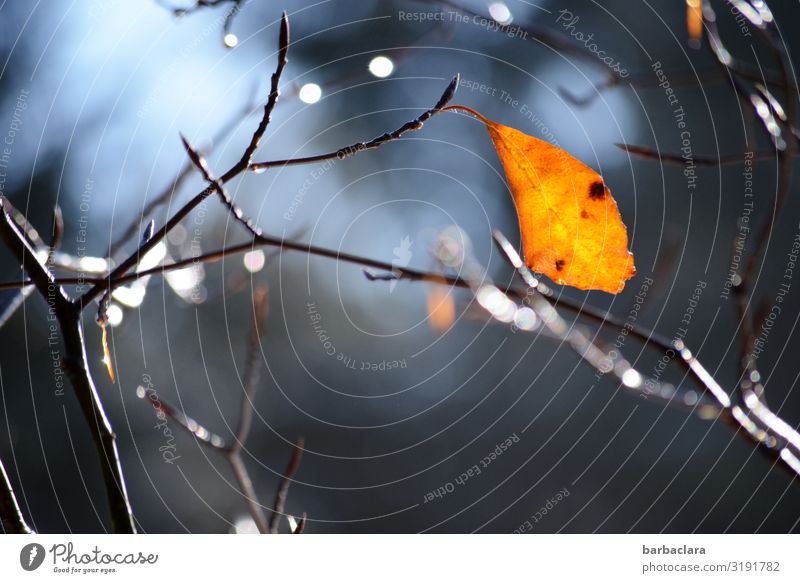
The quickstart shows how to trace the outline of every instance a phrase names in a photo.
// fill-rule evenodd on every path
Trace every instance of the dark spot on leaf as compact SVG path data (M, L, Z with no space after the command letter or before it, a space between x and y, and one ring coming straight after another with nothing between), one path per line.
M600 181L596 181L591 184L589 190L589 198L593 200L602 200L605 196L605 185Z
M557 271L562 271L564 267L565 263L565 259L557 259L555 262L555 267Z
M589 215L587 211L586 210L582 210L581 213L581 217L585 219L589 218Z

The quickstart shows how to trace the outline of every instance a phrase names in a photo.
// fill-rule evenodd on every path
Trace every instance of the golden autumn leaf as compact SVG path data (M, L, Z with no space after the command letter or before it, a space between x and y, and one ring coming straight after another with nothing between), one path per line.
M561 149L517 130L491 121L466 106L454 105L445 109L457 109L473 114L486 125L504 169L515 203L519 219L526 263L534 271L545 275L557 283L585 290L600 290L617 295L622 290L626 281L635 274L634 257L628 250L627 230L622 221L616 204L600 175Z

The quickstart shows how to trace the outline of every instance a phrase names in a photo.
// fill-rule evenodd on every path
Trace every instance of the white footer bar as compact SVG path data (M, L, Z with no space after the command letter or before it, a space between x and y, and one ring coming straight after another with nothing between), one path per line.
M798 538L784 535L471 535L283 535L279 536L217 535L39 535L33 536L0 536L0 581L96 580L140 583L146 580L199 582L254 581L376 582L479 581L593 581L754 581L800 581L798 562Z

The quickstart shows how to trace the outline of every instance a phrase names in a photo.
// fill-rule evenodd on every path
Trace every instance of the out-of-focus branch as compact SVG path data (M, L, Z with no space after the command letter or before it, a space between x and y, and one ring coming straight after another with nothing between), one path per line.
M5 534L32 534L33 530L26 523L16 499L11 483L1 459L0 460L0 523Z
M253 310L254 324L248 339L243 377L243 384L244 394L241 404L238 424L235 433L235 441L231 445L230 450L240 451L248 437L252 423L255 395L260 374L259 360L258 356L262 338L264 334L264 327L267 320L269 308L267 287L263 286L256 289L253 296Z
M749 161L776 159L778 171L774 208L754 231L754 237L745 244L751 249L744 254L747 258L741 272L731 284L734 294L741 337L739 389L733 395L746 409L745 393L750 392L762 399L764 391L753 355L757 332L758 314L754 317L752 307L756 275L777 220L786 204L791 186L794 157L798 155L797 102L797 88L791 63L776 28L774 19L766 2L751 3L744 0L724 0L755 28L772 51L780 66L780 73L765 73L735 58L724 44L718 29L716 15L709 1L703 1L703 20L708 38L707 46L717 62L718 67L742 102L751 109L773 144L773 151L753 152L748 140ZM686 160L680 155L660 152L647 147L616 144L621 148L636 155L666 163L685 164ZM715 166L744 162L746 156L742 154L712 158L692 157L692 164L700 166ZM767 85L780 85L786 101L786 107L768 90ZM742 252L732 246L731 253Z
M109 257L113 257L121 250L123 246L140 232L143 224L158 208L167 203L172 196L181 186L191 174L193 167L192 162L187 162L179 171L177 175L170 182L151 202L144 207L139 217L132 221L115 242L110 246L109 253Z
M6 210L5 198L0 196L0 234L6 246L29 275L33 283L46 302L51 305L59 324L64 348L63 365L73 386L84 416L93 438L102 470L110 509L112 525L115 532L132 533L136 531L125 485L116 444L116 439L93 381L88 364L83 335L83 326L79 306L70 299L62 287L58 285L50 271L38 258L28 240Z
M740 377L733 392L724 394L731 400L727 405L721 400L721 418L760 447L795 476L800 476L800 434L768 407L764 398L764 389L753 352L756 338L756 330L752 307L756 269L762 259L777 219L785 205L791 185L792 160L798 152L797 107L797 89L790 60L782 43L767 2L750 3L745 0L724 0L753 25L771 49L780 65L780 74L765 74L734 58L721 39L717 26L716 15L708 0L703 1L703 19L710 49L721 71L741 100L750 107L763 126L774 147L773 152L753 152L751 159L777 159L778 177L774 209L756 231L755 240L739 280L731 285L735 293L741 341ZM686 163L681 156L663 153L644 147L617 144L630 153L669 163ZM693 164L714 166L745 161L743 155L722 157L715 159L692 158ZM764 84L780 85L787 102L785 109ZM714 381L712 376L706 372L700 380ZM763 318L762 308L756 315Z
M259 287L253 292L254 322L247 343L244 370L242 381L243 389L238 423L232 440L227 440L212 432L158 395L152 389L138 388L137 393L140 398L149 400L157 411L176 422L180 428L190 434L202 444L220 453L228 463L247 505L249 513L260 533L264 534L273 532L274 510L272 520L268 521L258 497L248 470L241 455L250 432L259 372L258 352L268 313L268 293L266 287ZM300 455L294 452L284 478L290 480L299 467ZM283 512L288 486L282 483L276 496L276 506L280 502L279 514ZM302 452L302 439L297 442Z
M735 66L736 61L723 42L717 27L716 16L709 2L703 2L703 17L709 39L709 47L721 69L728 73L731 86L743 102L751 108L757 119L761 121L765 132L772 142L778 169L774 208L756 229L751 251L737 282L731 282L735 298L742 339L740 347L740 381L736 395L740 405L746 409L752 409L745 398L748 393L755 394L761 401L764 397L764 388L757 370L753 350L757 333L756 323L751 305L754 299L756 271L764 256L777 219L786 204L791 186L792 169L792 158L797 154L797 88L790 59L782 43L767 2L749 3L744 0L725 0L728 5L735 9L754 26L773 53L780 66L780 84L786 99L785 108L764 85L750 82L739 74Z
M739 431L773 459L779 462L796 477L800 477L800 433L768 408L753 389L743 388L743 405L735 403L730 396L701 364L692 351L681 342L675 341L675 350L682 360L686 361L696 373L695 377L703 387L709 400L699 400L689 408L703 419L719 418ZM568 324L553 307L536 290L539 283L525 265L515 249L501 233L495 232L495 239L508 260L531 291L526 307L514 309L532 309L540 326L544 326L592 368L612 376L625 388L648 398L661 395L663 386L659 380L645 377L620 354L614 357L602 349L580 330ZM490 284L474 284L473 289L480 304L495 318L507 312L498 308L499 301L493 299L485 290L490 287L496 289ZM675 395L670 395L666 404L672 404Z
M294 476L299 468L304 448L304 440L300 437L296 443L291 457L277 490L273 509L269 523L270 532L274 533L278 533L281 516L283 515L289 488Z
M59 278L56 282L62 285L71 285L83 283L93 283L99 287L120 285L134 281L142 277L162 274L168 271L184 268L199 263L210 263L231 255L250 251L258 247L274 247L282 251L294 251L310 255L362 266L384 272L378 275L365 270L365 276L374 281L402 280L413 281L423 281L461 288L470 288L470 283L462 277L408 268L400 268L387 262L304 243L296 242L266 235L261 235L255 240L206 253L202 255L112 279L96 278ZM540 282L537 290L551 303L589 321L617 329L627 328L630 334L646 343L650 343L666 351L674 348L672 341L647 328L624 321L608 312L555 292ZM16 288L31 284L30 279L16 282L0 283L0 289ZM505 290L510 296L523 300L526 296L526 290L512 287Z
M562 54L566 54L597 66L602 64L585 47L546 27L534 24L522 25L515 22L515 24L496 28L498 32L524 33L523 38L543 44ZM607 74L605 80L595 86L582 97L563 87L559 87L559 92L565 100L579 107L586 107L595 101L603 92L616 87L626 85L644 88L657 88L660 81L649 73L636 73L623 76L614 71L603 70ZM700 71L675 71L668 74L674 87L698 86L701 80L706 83L727 81L728 76L716 68ZM769 84L781 84L781 74L774 71L765 71L746 62L732 59L728 66L744 78L756 82L764 81ZM491 20L491 17L479 13L463 5L456 0L433 0L438 4L449 7L468 16Z
M660 162L668 164L684 165L688 162L682 155L668 152L663 152L656 149L643 146L620 143L614 145L627 152L643 158L657 160ZM745 158L743 153L739 154L723 155L716 158L694 156L691 161L697 166L704 166L713 167L744 163ZM775 152L762 151L760 152L754 152L750 160L755 161L770 160L774 160L775 156Z
M233 21L240 11L246 0L196 0L192 6L186 7L174 7L161 0L156 2L169 10L177 17L182 17L207 8L212 8L223 5L229 4L233 5L228 10L224 18L222 27L223 43L227 48L234 48L238 43L238 39L231 32Z
M723 408L731 403L727 394L686 346L680 341L671 341L671 350L684 365L688 372L708 392L708 397L702 397L693 402L681 398L685 393L678 388L670 389L657 379L649 378L639 372L620 354L613 356L595 343L581 330L565 321L554 306L539 291L541 285L526 266L513 246L499 231L494 231L494 237L500 249L529 290L522 309L532 309L539 325L544 327L594 369L617 379L625 389L647 399L669 406L688 407L704 418L714 417ZM491 303L492 297L489 292L498 297L494 290L501 291L493 285L474 281L472 287L480 303L494 318L499 314Z
M577 107L588 107L605 92L611 89L625 85L646 89L658 88L660 81L650 72L645 73L635 73L626 78L611 76L594 86L585 95L577 95L565 87L558 87L559 94L568 102ZM670 80L671 87L675 88L690 87L699 87L701 83L706 84L728 82L728 77L717 68L709 68L699 71L687 71L683 70L667 71L666 75ZM739 65L738 71L742 77L755 82L765 82L772 85L780 83L780 74L774 71L761 71L746 64L737 61L732 67Z

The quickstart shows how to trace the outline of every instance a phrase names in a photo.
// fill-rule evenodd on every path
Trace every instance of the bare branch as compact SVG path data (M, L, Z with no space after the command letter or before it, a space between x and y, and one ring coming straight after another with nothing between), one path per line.
M743 434L754 442L796 476L800 477L800 434L767 407L752 388L743 388L743 405L736 404L687 347L681 342L675 342L675 349L690 366L695 378L713 399L712 403L698 401L691 409L703 419L719 418L735 428L744 430ZM494 236L503 252L533 293L528 302L539 320L550 332L558 337L582 359L596 370L607 372L617 379L625 388L648 396L660 394L661 381L646 378L620 355L613 359L584 334L574 327L568 326L555 309L536 292L537 282L514 249L501 233L495 232ZM656 391L644 389L647 387L658 387ZM480 288L475 288L476 295L480 294Z
M173 179L167 184L159 194L143 208L139 216L134 219L114 243L110 247L109 256L113 258L122 248L128 242L140 232L143 224L156 210L170 201L191 174L193 167L192 160L188 160ZM255 106L255 96L253 96L238 110L233 112L228 120L209 141L211 145L203 147L200 151L207 155L213 144L225 139L243 120L252 114Z
M539 292L540 284L523 262L516 250L499 231L494 231L493 236L502 252L524 282L528 287L527 303L532 307L539 321L554 335L567 345L583 360L602 373L612 375L628 390L662 402L663 405L684 405L673 400L678 391L667 388L658 379L648 379L636 370L620 355L614 357L600 348L582 332L573 326L569 326L546 297ZM672 341L670 350L676 352L687 369L713 398L713 402L703 402L691 403L690 407L700 409L705 418L730 404L728 396L681 341ZM473 282L473 291L479 292L484 285Z
M108 276L109 287L113 288L113 279L125 274L139 262L140 258L158 244L168 233L185 219L190 213L213 193L218 192L216 182L220 186L225 184L247 169L249 161L257 147L270 120L270 116L278 98L278 83L286 62L288 49L288 17L284 12L281 23L281 36L279 50L279 61L272 79L272 87L264 110L264 114L242 158L216 181L195 196L181 208L147 241L141 244L137 250L115 268ZM96 284L79 299L80 305L85 306L104 292L99 284Z
M258 247L265 246L275 247L282 251L294 251L370 268L388 273L387 275L364 273L367 278L376 281L397 280L424 281L462 288L470 288L469 282L460 277L408 268L400 268L387 262L298 242L294 242L271 236L261 235L258 239L203 254L199 256L112 279L98 278L59 278L56 282L62 285L73 285L81 283L92 283L102 288L109 285L120 285L134 281L142 277L162 274L168 271L184 268L199 263L211 263L233 254L248 252ZM590 321L617 329L628 328L631 335L666 350L674 349L672 341L644 327L628 323L608 312L561 294L557 294L540 283L538 291L554 305L567 310ZM18 288L33 283L29 280L0 283L0 289ZM511 296L524 299L526 290L510 287L505 290Z
M627 152L644 158L657 160L664 163L671 164L685 165L687 161L684 157L679 154L664 152L644 146L616 143L615 146ZM707 166L712 167L743 163L745 158L743 153L739 154L724 155L717 158L701 157L693 157L690 161L697 166ZM775 158L775 152L764 152L753 152L752 161L771 160Z
M304 448L304 442L303 438L299 438L296 443L289 462L282 478L276 494L273 511L270 518L269 525L270 532L274 533L278 533L281 516L283 515L289 488L293 478L299 468Z
M229 450L231 446L227 444L224 438L212 432L195 420L157 394L153 389L146 389L140 386L137 390L137 395L140 399L148 399L158 415L168 417L174 421L185 431L193 436L201 443L211 448L225 452Z
M6 210L6 199L0 196L0 209L3 215L0 219L0 235L8 248L27 272L39 292L52 307L59 323L64 347L63 365L70 379L93 438L102 470L111 514L112 526L115 532L132 533L136 531L120 463L115 437L90 373L85 347L81 314L77 305L73 303L45 265L39 261L34 250L27 239Z
M181 208L146 242L140 245L136 252L132 254L111 271L106 279L106 286L96 283L77 301L83 307L104 293L104 287L113 289L115 283L139 262L139 258L153 248L174 228L179 224L199 205L211 194L218 191L216 185L210 185ZM243 158L216 180L222 186L248 168L248 162L255 150L269 122L270 116L278 97L278 83L288 48L288 19L285 14L282 23L279 63L272 78L272 87L261 122L255 132ZM391 134L386 134L369 142L366 148L375 148L387 142L398 138L407 131L421 128L424 121L440 111L453 96L458 84L457 75L434 108L425 112L415 120L406 124ZM303 159L296 161L284 161L280 164L307 163L309 159ZM361 150L357 148L344 155L351 155Z
M257 356L261 338L264 332L264 324L268 314L268 295L265 287L255 289L253 296L255 320L248 341L243 379L244 393L241 400L241 408L238 425L233 440L229 442L213 433L183 412L156 395L155 391L140 386L137 390L138 396L143 399L147 398L159 415L163 415L172 419L185 431L191 434L202 444L221 453L229 464L242 494L246 501L249 512L260 533L268 533L272 530L259 501L249 473L241 455L250 430L255 393L258 379L258 361ZM285 501L287 485L282 494L279 488L277 500ZM298 468L290 465L292 475Z
M289 36L289 25L287 13L283 12L281 20L279 40L278 62L276 69L271 78L271 86L269 95L266 103L264 107L264 112L261 120L237 166L243 169L248 167L271 120L271 115L278 100L279 96L279 84L282 73L288 60Z
M192 146L185 137L181 134L181 140L186 150L193 165L200 170L204 178L213 188L217 193L221 201L225 206L233 218L247 229L253 236L258 237L261 233L260 229L254 224L252 220L245 216L243 212L233 201L226 192L221 182L212 176L205 160Z
M739 285L733 285L742 337L740 367L740 383L736 395L740 405L749 409L744 399L746 392L755 392L759 400L763 398L763 385L758 381L759 377L751 349L755 342L756 329L751 307L755 285L756 270L763 257L778 217L783 209L788 198L792 175L792 158L797 154L797 88L790 59L776 31L769 7L763 2L751 10L739 10L740 14L749 21L760 34L775 56L780 65L782 89L788 101L785 109L765 86L759 83L753 84L742 78L735 66L736 61L724 44L717 28L715 13L708 2L704 2L704 20L709 38L709 46L721 69L728 72L731 85L740 98L751 107L755 115L762 123L765 132L772 142L778 169L778 178L773 210L755 231L753 250L749 255L740 277ZM738 0L725 0L730 6L737 9L745 6Z
M246 501L249 512L260 533L269 533L269 528L263 510L259 502L251 479L240 453L241 445L236 441L228 443L220 436L212 432L176 407L170 404L152 390L139 387L137 393L140 398L149 400L158 414L168 417L177 423L180 428L190 434L202 444L219 452L229 464L242 494Z
M550 47L559 53L568 55L583 60L588 63L602 66L602 64L582 46L561 34L541 25L535 24L521 25L516 23L512 26L497 27L492 30L507 34L511 33L526 40ZM492 20L491 16L484 15L465 6L455 0L435 0L443 6L447 6L472 18ZM615 73L609 72L615 78Z
M269 533L269 526L264 515L263 508L259 502L249 474L241 458L240 452L230 453L227 458L248 505L249 511L258 529L259 533L264 534Z
M401 138L406 132L420 130L426 121L443 110L455 94L459 81L459 75L456 75L446 89L435 106L425 111L415 119L407 122L392 132L383 134L367 142L358 142L329 153L306 157L290 159L267 161L250 164L249 168L256 172L262 172L270 168L313 163L336 159L341 160L366 150L376 149L387 143Z
M266 285L256 289L253 294L254 320L253 326L249 336L243 378L244 394L242 398L238 425L235 434L235 441L231 446L231 450L240 450L247 439L251 427L255 396L259 375L260 364L259 355L260 342L264 332L264 328L268 315L268 293Z

